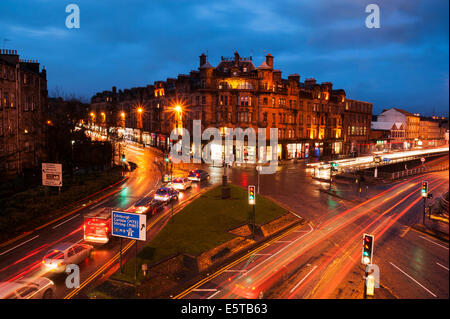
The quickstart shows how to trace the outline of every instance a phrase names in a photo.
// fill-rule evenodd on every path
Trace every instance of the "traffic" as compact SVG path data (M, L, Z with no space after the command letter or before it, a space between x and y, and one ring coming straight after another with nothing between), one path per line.
M183 175L177 176L159 186L156 190L140 198L126 208L115 205L117 198L112 198L106 203L88 210L88 211L60 226L68 229L68 233L54 241L54 244L46 244L33 251L23 258L1 269L0 273L5 269L6 280L3 275L0 279L0 299L37 299L62 298L67 291L67 287L62 288L67 274L67 265L75 265L80 266L81 280L88 277L106 262L105 258L109 258L118 251L118 238L112 235L112 222L111 218L113 210L146 215L148 220L152 220L156 233L165 225L159 222L158 216L164 220L171 217L165 208L172 203L179 204L189 199L187 195L183 197L183 193L194 193L202 188L201 182L209 180L209 173L203 170L195 170ZM43 256L31 264L8 276L7 270L13 270L15 264L39 255ZM78 239L78 232L82 233L82 238ZM81 218L81 227L76 226Z

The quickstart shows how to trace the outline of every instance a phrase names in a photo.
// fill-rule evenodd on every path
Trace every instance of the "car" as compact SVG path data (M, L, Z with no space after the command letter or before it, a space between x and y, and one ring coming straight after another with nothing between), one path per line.
M170 202L168 201L177 200L178 198L179 192L173 188L171 187L162 187L157 190L154 196L154 200L157 201Z
M174 179L171 184L172 187L177 190L185 190L188 188L192 187L192 181L185 177L180 177Z
M93 246L86 244L80 244L67 242L65 243L61 243L57 245L52 249L43 257L42 263L45 269L55 273L61 273L65 272L67 265L72 264L78 264L87 258L91 256L93 250Z
M209 179L209 174L205 171L200 169L196 169L189 172L188 177L189 180L194 181L200 181L204 180Z
M45 277L39 277L35 278L23 279L17 281L7 282L0 282L0 299L51 299L54 295L56 290L55 285L51 280Z
M133 211L137 213L144 214L145 214L149 211L151 204L151 203L153 200L153 198L151 197L145 197L143 198L137 202L136 203L133 208L134 208Z
M240 283L236 283L234 286L233 293L242 297L246 299L261 299L264 297L264 293L263 290L262 290L257 287L249 285L250 286Z

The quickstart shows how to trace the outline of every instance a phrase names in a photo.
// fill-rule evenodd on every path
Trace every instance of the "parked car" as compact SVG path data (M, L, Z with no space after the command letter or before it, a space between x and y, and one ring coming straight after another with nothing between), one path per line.
M80 244L65 242L67 243L61 243L56 246L47 253L44 257L42 262L45 268L50 271L56 273L61 273L65 272L66 266L70 264L78 264L87 258L90 257L93 250L93 246L85 244Z
M196 169L189 172L188 177L189 180L194 181L200 181L204 180L209 179L209 174L205 171L200 169Z
M179 192L172 187L162 187L157 190L154 196L154 200L158 201L169 202L173 200L178 200L178 198Z
M8 282L4 282L0 283L0 299L51 299L54 295L56 290L55 285L50 279L43 277L36 277L38 278L21 279L23 280Z
M177 190L186 190L186 189L191 187L192 185L192 181L185 177L180 177L174 179L171 184L172 187Z

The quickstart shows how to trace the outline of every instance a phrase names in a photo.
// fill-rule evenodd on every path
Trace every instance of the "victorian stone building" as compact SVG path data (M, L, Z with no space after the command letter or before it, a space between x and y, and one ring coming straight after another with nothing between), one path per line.
M91 100L90 122L94 129L110 133L115 130L127 138L165 149L170 145L169 134L175 128L185 127L192 133L192 120L201 120L202 130L209 127L217 127L224 136L234 128L265 128L267 139L270 135L270 128L278 128L277 156L282 159L345 155L353 151L364 152L362 145L368 144L372 104L348 99L343 89L334 90L331 82L317 83L315 79L301 80L299 74L292 74L283 79L281 70L275 68L273 55L268 54L263 62L256 66L251 57L241 57L236 51L233 57L222 57L218 65L214 67L209 62L205 54L200 56L198 69L148 86L117 91L115 87L110 91L98 92ZM245 146L243 150L234 149L233 152L243 152L244 158L254 155L272 154L270 147L257 149ZM221 158L223 150L218 150L217 158Z
M47 90L46 69L41 70L38 61L22 60L15 50L0 50L0 179L22 174L37 168L45 157L45 130L46 124L47 104Z

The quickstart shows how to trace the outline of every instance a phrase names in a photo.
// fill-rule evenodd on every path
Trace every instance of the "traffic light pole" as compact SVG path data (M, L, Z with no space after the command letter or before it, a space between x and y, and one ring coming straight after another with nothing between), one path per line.
M329 191L333 190L332 189L332 179L333 167L334 166L330 165L330 174L329 187Z
M255 238L255 232L256 224L255 219L256 219L255 215L256 217L255 209L255 205L251 205L253 206L253 225L252 230L253 234L252 235L254 240Z
M426 208L426 197L424 197L423 200L423 225L425 225Z

